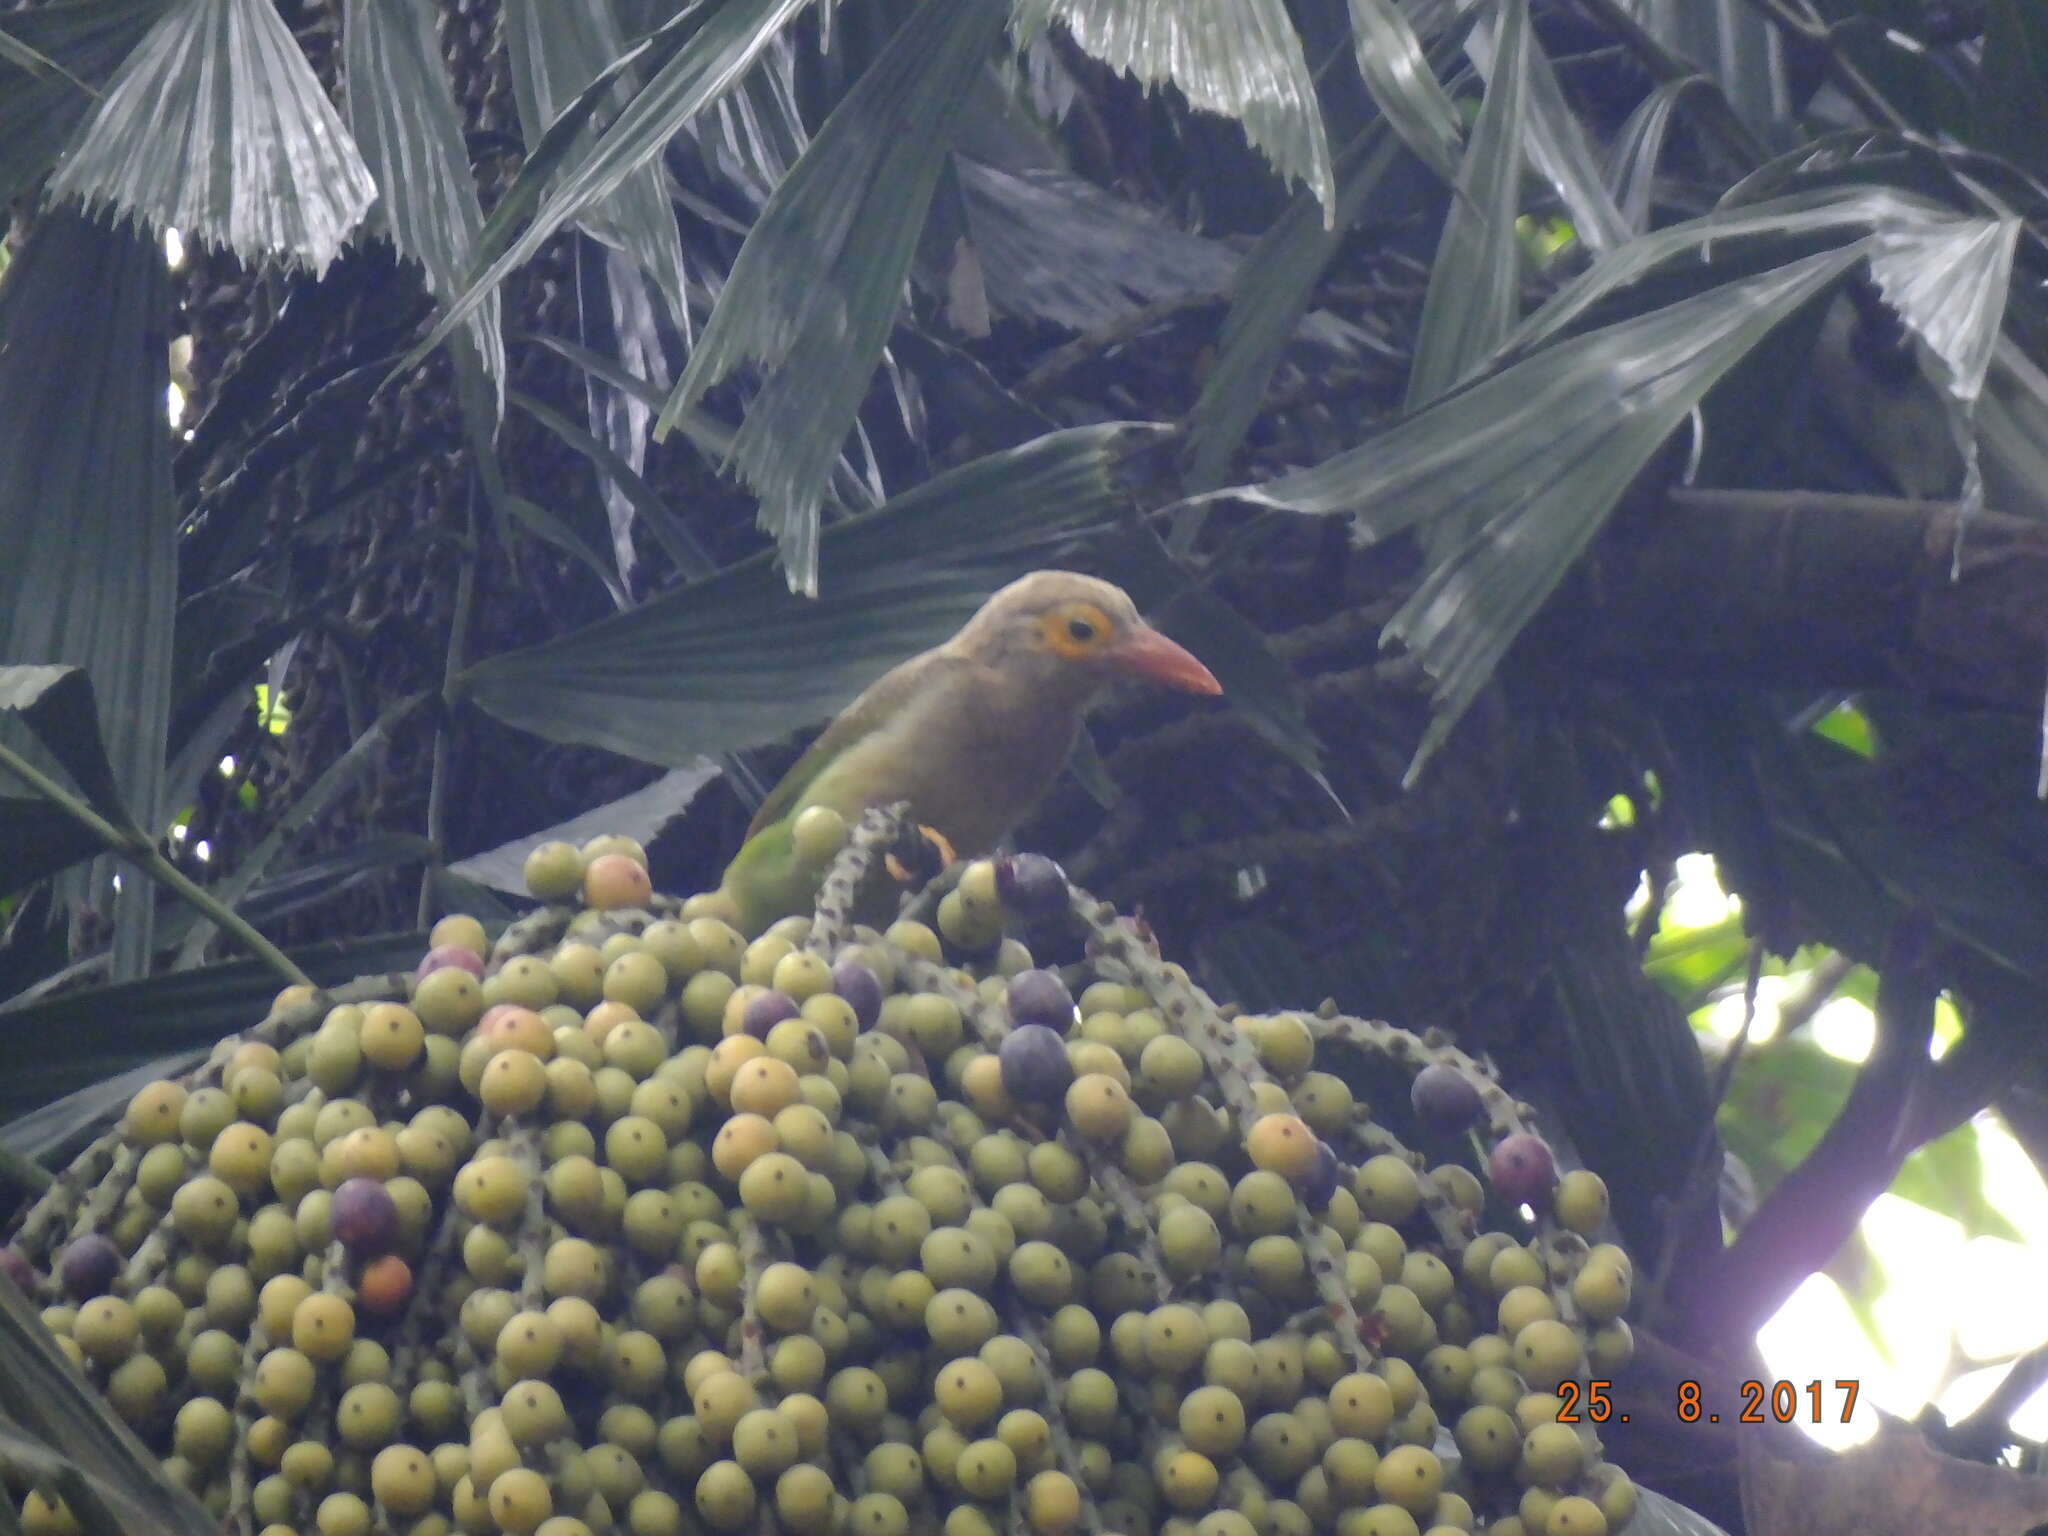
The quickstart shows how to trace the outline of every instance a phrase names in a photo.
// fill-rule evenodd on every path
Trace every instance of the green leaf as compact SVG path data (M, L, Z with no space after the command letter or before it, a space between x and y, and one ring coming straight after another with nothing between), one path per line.
M1824 1051L1809 1038L1799 1035L1775 1039L1746 1051L1735 1072L1727 1096L1717 1114L1717 1125L1730 1150L1743 1160L1753 1174L1761 1199L1817 1146L1847 1100L1857 1073L1856 1066Z
M1406 399L1407 410L1414 411L1436 399L1478 368L1496 349L1518 317L1521 254L1515 226L1523 174L1529 49L1527 0L1504 0L1492 74L1456 183L1460 195L1452 201L1440 237L1419 324Z
M766 374L732 446L730 462L761 500L759 520L775 539L793 591L817 594L819 510L828 476L851 427L901 303L918 239L961 110L1001 34L1004 17L998 0L923 0L836 109L765 207L745 241L696 348L656 428L657 440L714 384L750 360Z
M1772 1041L1745 1054L1717 1119L1729 1145L1752 1169L1763 1195L1817 1147L1848 1099L1859 1067L1832 1055L1803 1035ZM2017 1242L2022 1240L2008 1217L1991 1202L1986 1192L1981 1147L1974 1124L1967 1123L1914 1151L1904 1161L1888 1192L1962 1223L1966 1236L1994 1236Z
M1690 90L1709 89L1699 76L1689 75L1665 82L1645 96L1621 126L1608 150L1605 175L1624 225L1635 235L1648 230L1658 167L1678 100Z
M1020 46L1028 46L1055 20L1062 24L1083 51L1150 88L1171 81L1196 109L1233 118L1284 179L1301 181L1322 204L1328 221L1335 218L1335 177L1318 101L1299 37L1282 0L1015 0L1013 28Z
M1828 711L1812 727L1815 733L1844 747L1864 758L1874 757L1876 752L1875 734L1868 716L1852 704L1845 702Z
M540 423L567 445L590 460L594 468L621 491L685 577L700 578L714 573L716 565L688 524L632 466L611 447L545 403L519 390L509 393L508 402Z
M416 834L397 834L361 840L287 865L251 885L237 907L251 922L271 922L314 908L358 886L366 876L384 870L422 864L434 857L433 843Z
M1970 100L1978 121L1976 144L1996 151L2040 177L2048 173L2048 145L2043 142L2038 106L2048 95L2048 30L2033 0L1989 0L1984 15L1981 85Z
M1709 388L1782 320L1827 289L1868 253L1860 241L1557 344L1436 404L1367 444L1275 482L1233 493L1257 504L1318 513L1353 507L1362 535L1379 540L1445 510L1477 510L1488 519L1480 531L1435 566L1387 628L1413 651L1434 680L1435 714L1407 774L1410 783L1477 695L1509 645L1597 532L1624 488Z
M503 22L514 97L529 154L539 146L548 127L614 62L629 52L610 0L592 0L566 5L547 0L506 0ZM622 178L615 189L583 210L575 222L598 240L628 253L659 291L679 332L689 338L692 328L685 259L675 213L664 184L662 165L652 160ZM586 128L571 139L571 154L590 154L592 136ZM608 107L621 107L631 95L622 80L610 89Z
M17 39L4 28L0 28L0 64L9 65L38 79L62 78L68 75L61 65L32 46ZM71 77L74 87L90 95L90 88Z
M211 1050L210 1046L189 1048L143 1061L109 1077L100 1078L33 1108L0 1126L0 1146L11 1155L32 1159L40 1165L56 1166L75 1155L120 1117L135 1093L152 1081L185 1073L204 1063Z
M443 912L466 913L475 917L490 931L509 923L517 914L517 910L489 887L454 873L446 866L434 865L428 871L434 899Z
M1414 29L1394 0L1350 0L1350 18L1358 64L1371 96L1396 135L1423 162L1447 182L1456 182L1464 121L1428 63Z
M1511 334L1502 351L1507 357L1527 351L1575 327L1597 305L1684 257L1690 263L1757 249L1807 252L1815 242L1855 238L1872 230L1929 231L1984 222L1964 218L1930 200L1882 188L1854 186L1803 191L1760 203L1739 204L1640 236L1599 256L1588 270L1565 285Z
M1092 733L1085 723L1078 733L1067 766L1085 791L1104 810L1113 809L1122 798L1122 791L1111 774Z
M119 828L132 826L101 737L99 714L90 677L82 668L67 666L0 666L0 709L18 717L68 773L94 811Z
M1325 226L1319 205L1305 193L1295 198L1244 259L1234 282L1232 301L1218 339L1216 360L1189 415L1187 429L1193 448L1187 478L1191 488L1205 490L1222 483L1250 425L1262 408L1272 375L1307 311L1318 283L1391 167L1398 162L1400 145L1384 118L1375 120L1337 159L1338 204L1335 228Z
M1896 1361L1894 1349L1886 1337L1877 1312L1876 1304L1887 1288L1890 1279L1860 1227L1853 1231L1821 1271L1835 1282L1851 1314L1881 1359L1890 1364Z
M411 364L446 339L509 273L523 265L564 226L605 201L636 172L660 157L673 137L700 112L723 97L810 0L727 0L721 5L688 7L603 71L558 116L532 151L486 226L482 244L489 263L408 359ZM593 113L609 103L617 79L644 63L655 68L647 84L597 137L579 151L578 142ZM538 200L539 207L523 230L518 225Z
M1653 939L1644 963L1644 972L1682 1003L1690 1003L1741 974L1747 966L1751 946L1739 914L1705 928L1674 932L1662 930Z
M1558 194L1579 240L1591 250L1600 251L1624 244L1632 235L1609 194L1600 166L1576 114L1568 105L1555 72L1538 39L1531 35L1526 42L1526 156ZM1491 86L1493 30L1482 26L1474 29L1470 51L1486 72Z
M1931 226L1880 229L1870 271L1883 296L1910 331L1944 400L1951 433L1964 463L1964 480L1960 499L1964 516L1982 507L1983 491L1973 416L2003 326L2021 220L2010 217L1993 220L1955 220Z
M1434 681L1435 714L1404 780L1410 783L1483 688L1512 642L1595 536L1627 485L1712 386L1781 322L1836 283L1864 253L1861 245L1823 254L1562 344L1451 401L1475 412L1492 385L1536 390L1521 403L1549 405L1551 416L1543 441L1507 446L1485 468L1496 473L1480 504L1498 508L1479 532L1435 566L1385 630L1415 654Z
M995 167L955 155L972 244L981 264L990 302L998 314L1046 322L1087 334L1132 318L1146 305L1226 291L1237 269L1238 256L1225 244L1172 228L1144 208L1066 172L1052 169Z
M0 1462L58 1488L89 1536L218 1536L219 1524L189 1491L173 1482L158 1460L65 1355L29 1300L7 1279L0 1276ZM0 1501L12 1508L12 1490Z
M659 410L667 395L649 379L635 373L620 362L573 341L547 333L530 332L526 338L553 351L638 402ZM676 425L707 458L722 459L729 453L735 432L718 420L700 411L681 412Z
M0 874L0 898L10 897L51 875L102 852L101 844L73 819L53 814L48 802L38 797L0 795Z
M1915 1150L1904 1163L1888 1192L1960 1223L1967 1237L1992 1236L2017 1244L2026 1241L2007 1216L1988 1199L1980 1141L1975 1123L1966 1123Z
M377 186L294 38L270 0L174 0L113 79L82 137L51 180L51 194L136 217L154 231L173 226L193 238L225 247L253 266L273 257L324 271L374 200Z
M451 864L450 871L464 879L526 899L524 860L536 846L555 839L579 844L599 834L617 834L632 837L647 845L660 836L674 819L686 811L700 790L719 775L719 763L709 758L698 758L661 776L651 784L557 824Z
M503 721L552 739L597 745L648 761L684 767L697 756L766 742L831 714L891 666L946 639L998 585L1040 562L1048 540L1105 521L1123 501L1116 465L1138 443L1157 439L1160 430L1132 423L1062 431L957 468L829 530L822 540L835 580L819 600L793 599L767 554L544 645L487 659L457 681L478 705Z
M72 210L46 210L0 285L0 540L0 659L81 666L92 680L109 779L94 765L79 784L97 804L122 804L146 832L161 832L176 582L165 337L169 296L161 249L141 231L89 221ZM151 900L140 882L128 881L115 903L118 966L124 974L139 974L148 955ZM66 899L84 897L82 882L73 881Z
M47 173L97 101L99 89L161 14L166 0L86 0L0 13L0 35L7 43L0 51L14 62L0 61L0 207L10 203ZM50 69L38 69L21 62L25 56L49 61Z
M1206 984L1217 990L1217 995L1250 1010L1279 1009L1331 991L1319 965L1290 934L1268 923L1250 919L1226 923L1203 937L1199 944Z
M434 8L425 0L349 0L343 37L349 123L377 184L393 243L401 257L417 260L426 271L429 290L445 304L458 296L476 255L483 216L458 110L443 63ZM487 374L503 389L505 358L497 295L492 293L469 320L470 335Z
M2048 517L2048 374L2032 361L2009 335L1997 343L1976 413L1979 437L1996 482L2000 508L2040 520Z
M506 538L518 531L529 533L576 559L596 576L617 608L624 609L631 604L614 564L585 532L554 512L514 493L508 486L496 447L495 412L480 361L465 343L456 347L453 362L462 419L475 460L477 476L491 509L500 517Z

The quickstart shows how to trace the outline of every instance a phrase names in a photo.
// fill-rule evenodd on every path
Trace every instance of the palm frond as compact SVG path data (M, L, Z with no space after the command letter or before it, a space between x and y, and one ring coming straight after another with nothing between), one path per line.
M1083 51L1150 87L1171 82L1196 109L1235 119L1283 178L1302 181L1323 207L1327 221L1335 218L1335 179L1324 125L1300 38L1282 0L1015 0L1014 30L1021 45L1028 46L1057 20Z
M161 832L176 579L164 323L170 297L161 249L140 231L114 228L67 209L45 214L0 287L0 465L0 615L0 658L77 666L92 678L109 767L108 794L146 830ZM131 880L117 904L117 964L121 974L140 974L150 950L147 883ZM111 869L101 868L102 894L111 889ZM85 888L73 881L64 894L82 899Z
M79 199L86 205L224 247L250 263L279 258L323 272L376 198L376 183L295 39L269 0L174 0L114 76L79 140L51 179L52 197Z
M883 52L829 117L802 158L778 187L745 242L690 363L655 428L658 438L713 385L745 362L758 363L767 375L732 446L731 463L761 500L760 521L776 540L792 590L817 592L819 509L831 467L852 425L901 302L917 242L968 88L985 67L1005 20L998 0L925 0L895 32Z
M629 52L609 0L593 0L567 5L540 0L506 0L503 23L516 107L529 151L538 145L547 127L615 60ZM678 331L687 339L693 331L688 274L674 209L664 185L662 165L653 160L622 178L615 189L580 213L575 223L601 241L627 253L656 288ZM623 81L613 91L614 104L622 104L631 95ZM589 153L591 134L587 131L576 140L576 151Z
M344 64L350 125L381 193L381 206L398 255L416 260L426 269L429 290L445 304L456 296L475 259L483 217L459 115L442 58L430 0L349 0L344 29ZM497 298L493 293L470 319L469 333L486 372L502 392L506 363Z

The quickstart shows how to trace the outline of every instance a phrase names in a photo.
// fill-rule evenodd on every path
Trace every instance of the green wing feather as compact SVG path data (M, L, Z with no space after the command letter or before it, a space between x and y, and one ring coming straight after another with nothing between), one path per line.
M890 799L887 764L863 760L835 784L829 775L835 766L846 766L846 753L901 719L902 711L920 697L922 691L953 671L944 651L925 653L893 669L855 699L812 743L765 798L749 825L746 840L724 873L723 887L740 908L743 931L757 932L783 915L808 909L816 896L817 872L804 869L794 856L793 827L796 813L818 798L832 804L852 821L876 797Z
M801 909L815 880L794 858L793 819L786 817L772 823L749 838L729 864L721 885L736 904L742 933L756 934L785 913Z
M942 669L948 659L941 650L919 655L889 671L863 692L813 741L766 797L749 824L748 838L803 808L804 796L826 769L848 749L890 721Z

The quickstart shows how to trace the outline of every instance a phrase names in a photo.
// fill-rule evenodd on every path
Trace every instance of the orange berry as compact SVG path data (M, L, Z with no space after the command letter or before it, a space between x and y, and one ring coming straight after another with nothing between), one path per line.
M1294 1180L1304 1175L1315 1165L1318 1141L1306 1124L1296 1114L1270 1113L1261 1116L1254 1122L1245 1139L1246 1151L1255 1166Z
M411 1269L403 1259L394 1254L386 1254L373 1260L365 1266L357 1282L358 1299L363 1309L377 1316L391 1316L402 1310L412 1293L413 1279Z

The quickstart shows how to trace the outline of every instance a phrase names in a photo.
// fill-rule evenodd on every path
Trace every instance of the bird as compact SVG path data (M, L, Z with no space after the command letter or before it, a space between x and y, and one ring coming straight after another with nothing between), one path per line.
M951 639L892 668L860 694L822 732L763 800L719 886L743 933L756 935L782 917L812 910L821 872L796 857L793 832L797 817L812 806L828 806L852 824L869 808L908 801L913 819L963 858L987 852L1012 830L1052 786L1074 746L1086 706L1110 682L1130 677L1201 697L1219 695L1223 688L1200 659L1144 621L1130 596L1110 581L1068 570L1044 569L1028 573L995 592Z

